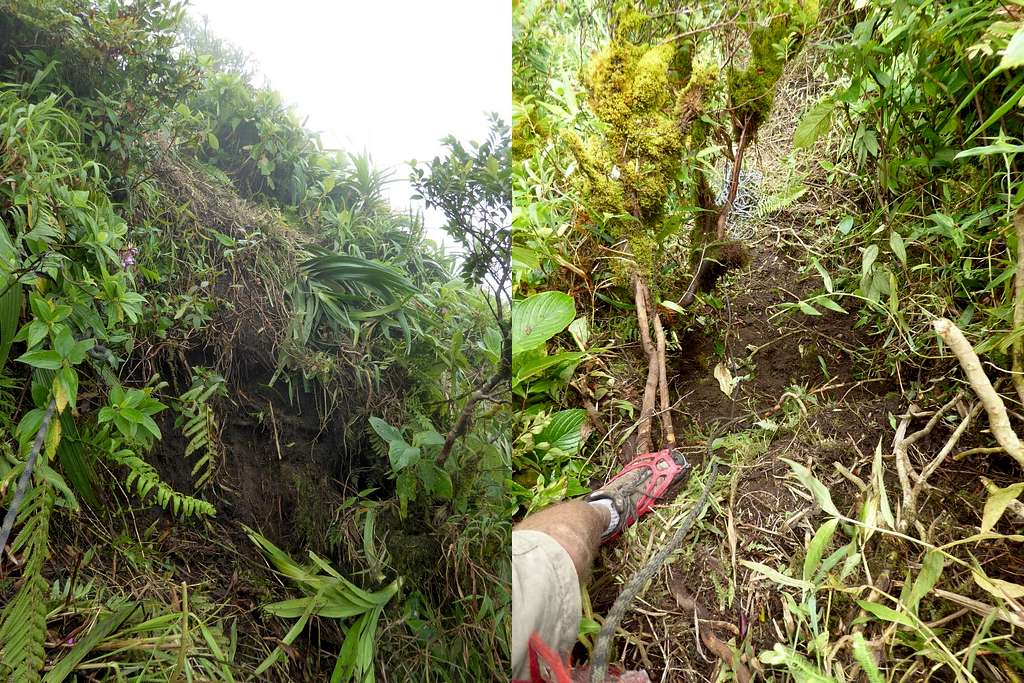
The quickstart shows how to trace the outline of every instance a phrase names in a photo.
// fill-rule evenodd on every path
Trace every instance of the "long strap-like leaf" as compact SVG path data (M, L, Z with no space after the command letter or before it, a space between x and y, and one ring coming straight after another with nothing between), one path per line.
M13 339L17 331L22 299L22 287L12 278L0 278L0 306L0 370L6 364Z

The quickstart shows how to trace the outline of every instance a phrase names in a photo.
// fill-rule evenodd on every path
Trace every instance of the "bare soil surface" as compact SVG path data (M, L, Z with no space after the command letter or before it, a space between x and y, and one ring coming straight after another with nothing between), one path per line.
M669 380L677 400L674 423L684 449L690 438L708 434L713 423L726 424L728 434L750 429L768 419L781 427L767 445L743 446L732 471L722 467L715 489L716 499L681 550L672 557L624 619L617 642L626 668L645 668L655 681L713 681L724 664L696 637L695 622L723 642L746 645L755 652L771 649L775 642L787 642L789 625L778 589L740 563L745 560L798 570L808 541L823 519L820 510L793 481L784 457L809 466L828 487L838 508L849 513L859 508L862 492L836 465L858 478L868 479L876 446L891 454L892 420L908 408L898 378L872 375L878 342L856 326L856 311L811 317L798 313L778 313L777 305L819 292L820 279L799 276L799 264L771 247L757 247L749 268L732 273L714 292L725 305L705 318L714 329L679 330L680 348L669 353ZM962 538L976 531L985 491L979 477L983 474L1005 485L1013 482L1011 464L974 460L952 463L937 473L921 505L921 520L936 538ZM626 547L605 551L589 592L595 614L607 612L622 586L652 553L658 537L639 536L625 539ZM1024 563L1009 546L980 559L990 574L1017 581L1024 575ZM910 559L879 547L872 569L901 582ZM712 369L720 362L728 364L734 377L743 377L734 403L721 389ZM939 450L952 429L939 429L919 445L925 454ZM848 623L856 617L856 604L834 606ZM699 461L705 452L700 443L686 450ZM893 475L887 486L894 501L900 488ZM960 444L961 449L975 445L969 435ZM658 524L657 514L640 524ZM934 619L954 610L935 611Z

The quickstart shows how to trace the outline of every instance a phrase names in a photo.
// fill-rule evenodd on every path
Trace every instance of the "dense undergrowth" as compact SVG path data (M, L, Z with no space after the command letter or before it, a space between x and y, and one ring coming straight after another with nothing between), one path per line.
M470 148L449 139L449 155L417 169L416 185L428 204L441 209L463 254L456 258L425 237L420 217L393 212L381 191L388 179L366 157L325 149L274 91L252 86L244 55L184 19L184 7L175 1L17 0L0 5L0 435L0 485L5 509L18 510L9 544L0 560L0 675L5 681L118 680L496 680L506 672L508 510L501 497L509 459L507 407L501 402L510 342L503 253L508 239L508 130L495 119L490 139Z
M534 332L513 343L514 503L527 512L584 492L636 452L678 444L699 461L710 433L716 458L730 467L697 531L648 589L649 596L620 634L620 661L670 680L918 681L1019 681L1024 588L1020 554L1022 455L1000 424L1020 432L1022 340L1024 336L1024 226L1021 175L1024 15L1018 5L993 2L722 3L525 1L514 3L513 241L514 329ZM707 468L697 467L692 481L656 520L627 534L621 547L607 551L589 597L595 608L583 622L577 654L585 661L603 612L622 584L654 553L698 496ZM934 332L939 317L960 327L1010 416L1004 422L970 361Z

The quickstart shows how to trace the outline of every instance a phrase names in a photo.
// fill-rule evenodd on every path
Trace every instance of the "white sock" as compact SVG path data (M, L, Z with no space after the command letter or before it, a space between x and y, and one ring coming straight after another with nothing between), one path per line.
M620 517L611 500L606 498L603 498L587 502L594 506L606 508L610 514L610 520L608 526L601 536L607 536L615 530L619 522Z

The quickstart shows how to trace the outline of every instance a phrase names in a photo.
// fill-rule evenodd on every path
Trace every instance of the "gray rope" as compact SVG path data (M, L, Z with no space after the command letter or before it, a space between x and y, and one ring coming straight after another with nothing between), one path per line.
M608 655L615 632L624 615L641 591L654 576L670 555L682 542L704 507L717 477L718 461L713 461L710 473L700 498L691 510L689 515L669 541L624 587L609 612L598 636L591 661L590 683L605 683L608 665ZM711 458L714 434L708 438L708 453Z
M15 522L30 480L37 459L48 431L55 407L55 400L51 399L35 439L32 450L26 462L18 481L16 489L0 530L0 554L4 549Z

